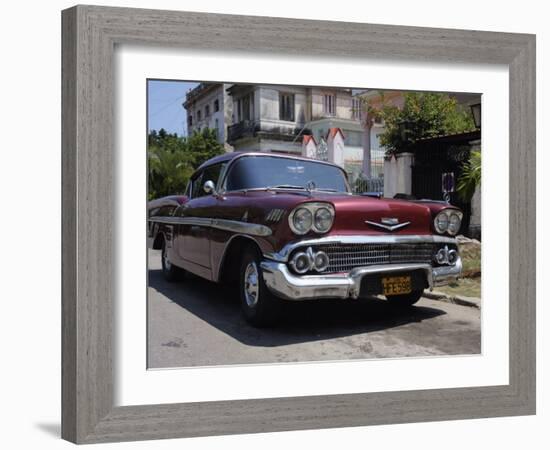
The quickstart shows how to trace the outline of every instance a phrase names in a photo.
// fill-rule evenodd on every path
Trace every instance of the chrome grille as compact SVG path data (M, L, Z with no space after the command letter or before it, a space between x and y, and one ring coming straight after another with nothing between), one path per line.
M438 245L430 243L419 243L417 244L350 244L346 245L338 244L331 244L315 246L315 251L322 250L328 255L330 263L328 269L323 273L347 272L356 267L361 267L370 265L385 264L410 263L430 263Z

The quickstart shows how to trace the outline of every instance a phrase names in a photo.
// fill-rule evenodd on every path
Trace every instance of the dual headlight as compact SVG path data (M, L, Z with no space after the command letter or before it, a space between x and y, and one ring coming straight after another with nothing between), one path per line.
M314 270L318 272L323 272L329 267L329 257L325 252L321 251L316 252L309 246L305 251L299 251L294 254L289 263L293 270L299 274L303 274L309 271Z
M303 235L312 230L317 233L325 233L329 231L333 225L335 213L334 212L334 208L330 203L315 202L300 205L291 212L288 219L291 230L298 235Z
M437 214L434 220L434 227L437 232L441 234L447 233L452 236L454 236L459 232L461 225L462 217L462 213L456 210L452 209L446 209Z

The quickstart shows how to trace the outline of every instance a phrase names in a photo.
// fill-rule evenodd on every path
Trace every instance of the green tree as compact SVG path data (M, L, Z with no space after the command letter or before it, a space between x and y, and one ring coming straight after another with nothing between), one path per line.
M210 129L206 128L199 132L194 133L186 139L186 144L192 159L193 166L196 168L206 161L225 152L223 145L217 141L217 133L215 129Z
M191 175L202 163L211 158L224 152L223 144L218 143L215 130L205 129L188 137L181 137L176 134L168 134L163 128L157 132L153 130L149 133L148 140L148 198L152 199L168 195L183 193Z
M481 151L472 151L469 160L463 165L463 169L457 184L457 191L462 200L469 202L474 194L476 187L481 184Z
M380 144L385 147L389 154L406 151L420 139L438 136L465 132L475 130L475 126L470 113L466 108L458 104L456 99L445 94L433 93L408 92L404 94L404 104L402 108L386 103L382 94L382 106L374 106L366 102L365 108L370 117L383 119L385 126L384 132L380 136Z

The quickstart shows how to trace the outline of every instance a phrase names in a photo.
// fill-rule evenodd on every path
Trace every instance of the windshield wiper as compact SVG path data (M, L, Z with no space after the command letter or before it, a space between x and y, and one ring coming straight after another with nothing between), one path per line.
M307 189L303 186L286 184L280 184L282 185L271 186L267 188L270 189L276 189L280 188L287 189L298 189L303 190Z

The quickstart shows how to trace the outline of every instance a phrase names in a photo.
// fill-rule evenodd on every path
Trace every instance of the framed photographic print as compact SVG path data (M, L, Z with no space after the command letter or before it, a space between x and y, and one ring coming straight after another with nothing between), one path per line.
M79 443L166 438L531 414L535 412L535 37L530 35L87 6L76 6L63 12L63 438Z

